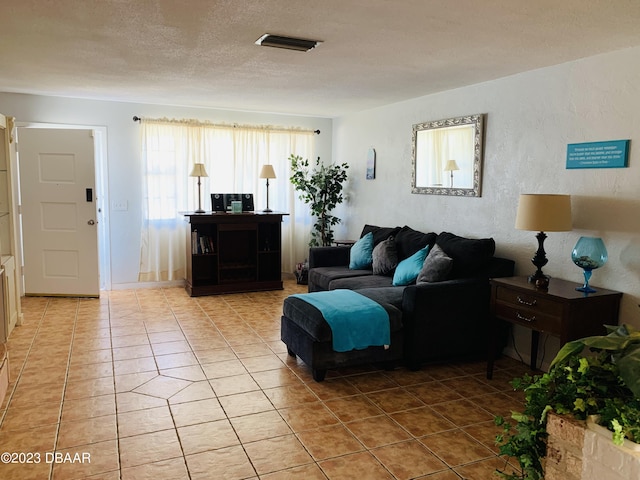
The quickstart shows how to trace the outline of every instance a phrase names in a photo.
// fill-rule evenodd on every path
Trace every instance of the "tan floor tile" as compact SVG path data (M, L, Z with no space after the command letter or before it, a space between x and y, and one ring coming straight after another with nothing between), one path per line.
M273 353L269 346L263 343L258 343L256 344L238 345L233 348L233 350L239 359L240 358L256 357L263 356L272 355Z
M64 458L68 453L70 459L78 459L79 461L60 463L53 464L53 479L75 479L88 478L91 476L117 471L119 467L118 456L118 445L116 440L107 441L63 449L58 451Z
M430 434L448 430L454 429L455 425L437 413L429 407L420 408L392 414L390 417L415 437L419 437Z
M387 389L398 387L398 384L386 375L379 372L370 373L348 377L348 381L352 384L359 390L364 393Z
M303 384L276 387L264 390L265 395L267 396L275 407L279 409L283 408L311 402L317 402L318 398L308 387Z
M494 393L497 391L494 387L475 378L471 376L467 376L465 377L460 377L447 380L442 380L443 384L460 394L462 397L467 398Z
M114 361L114 375L124 375L128 374L153 371L151 372L158 372L154 357L147 357L143 358L133 359Z
M276 411L269 411L260 413L231 418L230 420L236 432L242 443L247 443L274 437L291 434L292 431L287 424Z
M157 432L134 436L120 439L120 457L123 468L131 467L159 461L174 458L182 457L182 450L177 435L176 430L165 430Z
M287 422L294 432L300 432L335 424L340 422L321 402L304 404L299 406L282 409L278 411Z
M244 374L248 373L241 361L236 359L229 360L202 365L203 371L208 379L213 379L238 375Z
M198 381L193 383L182 390L171 396L168 400L170 404L176 404L211 398L215 398L215 394L211 386L208 381Z
M289 369L284 369L280 369L263 371L261 372L255 372L251 374L253 378L260 387L260 388L265 389L289 385L302 384L301 380Z
M172 404L170 407L176 427L179 427L204 423L218 420L226 418L225 413L216 398L211 398L184 403Z
M191 352L183 352L181 353L170 354L164 355L156 355L155 358L159 369L169 369L195 365L199 364L195 355Z
M104 377L113 377L113 366L112 362L103 362L105 363L71 365L69 369L67 381L74 382L80 380L85 380Z
M313 430L310 430L297 434L298 438L306 448L316 461L363 451L364 447L353 435L353 434L342 425L338 424Z
M490 478L496 478L494 473L496 469L510 473L515 473L503 459L495 457L455 468L454 471L466 480L484 480Z
M472 424L485 422L493 419L493 416L483 410L478 409L476 405L468 400L460 400L456 401L443 403L432 406L432 409L459 427L467 426Z
M162 430L173 429L174 425L169 407L167 405L152 408L127 412L118 412L117 418L118 422L118 433L120 438L154 432Z
M70 400L89 397L111 394L115 394L114 381L111 377L101 377L101 378L85 380L71 381L67 382L65 393L65 400Z
M275 409L274 408L266 396L260 391L255 391L221 397L219 400L226 414L229 418L272 410Z
M367 452L362 452L331 459L319 462L319 465L330 480L360 480L365 479L388 480L394 480L390 473L386 470L374 456Z
M452 467L485 459L493 456L493 452L486 447L482 445L462 430L452 430L421 438L420 441L441 459ZM451 448L452 445L456 445L456 448Z
M61 423L59 430L57 444L56 448L59 450L94 443L117 439L116 420L116 415L108 415Z
M260 480L293 480L297 479L312 480L325 480L327 478L316 464L309 464L260 476Z
M57 424L50 424L52 425L38 426L31 429L18 430L0 429L0 452L39 452L43 454L54 450L55 442L58 428Z
M391 371L385 371L385 375L401 386L405 386L415 385L432 381L435 379L424 369L414 371L402 368L397 368Z
M114 377L115 385L115 393L121 393L131 391L145 384L160 375L155 371L148 372L133 373L122 375L117 375Z
M184 458L176 458L142 465L136 467L122 468L122 480L183 480L189 477Z
M165 376L159 375L133 390L136 393L167 399L179 392L191 384L189 381Z
M164 376L169 377L185 380L192 381L201 381L206 380L204 373L200 365L191 365L193 366L188 366L169 369L161 369L160 374Z
M274 354L267 355L243 358L240 360L245 367L250 373L286 368L278 356Z
M115 415L116 412L115 395L104 395L100 396L90 397L73 400L67 400L63 403L62 418L62 422L85 419L106 415Z
M113 349L113 357L114 361L123 360L141 358L153 356L153 353L149 344L141 345L119 347Z
M41 459L42 459L40 463L25 464L18 463L4 464L0 467L0 473L3 479L35 480L48 479L52 465L45 462L45 453L42 453Z
M214 379L209 381L215 392L218 397L259 390L260 388L251 375L247 374L239 375Z
M417 478L416 480L461 480L461 477L452 470L443 471L431 474Z
M14 407L10 405L2 425L2 430L20 430L58 423L60 414L61 403L44 403L42 404L33 404L24 406Z
M358 395L350 397L345 397L326 401L325 404L342 422L349 422L369 417L377 416L383 414L382 410L376 406L364 395Z
M413 395L402 389L396 388L370 393L365 396L386 413L391 413L424 406L425 404Z
M415 440L406 442L393 444L372 450L373 455L393 474L395 478L405 480L447 469L448 467L419 442Z
M198 453L208 450L213 450L241 444L235 432L230 423L227 419L203 423L178 428L178 432L184 453L186 455Z
M525 403L507 394L501 393L496 393L475 397L470 399L474 404L494 415L500 415L506 418L509 418L513 412L522 412L524 408Z
M257 472L260 475L302 465L312 463L312 459L306 451L304 447L294 435L287 435L285 436L275 437L245 444L243 445ZM278 451L277 455L273 454Z
M423 366L423 370L432 377L436 380L443 380L467 375L464 371L452 364L441 364L427 365Z
M356 438L368 448L374 448L411 439L412 437L408 432L386 416L380 416L376 417L372 417L348 423L345 425L356 437Z
M70 363L71 365L80 364L88 364L109 362L112 361L112 353L111 349L103 349L99 350L95 350L87 351L82 350L78 351L72 351Z
M173 331L161 332L153 332L148 334L148 337L152 344L156 344L168 342L184 341L185 339L184 335L178 329Z
M236 360L237 358L233 350L228 347L223 348L219 348L215 349L211 348L194 350L194 352L199 361L202 365L210 363L215 363L223 361L232 360Z
M359 390L350 383L345 378L338 378L334 379L327 379L322 382L311 381L306 385L323 401L342 397L353 396L359 394Z
M232 446L216 450L212 450L193 455L189 455L185 457L191 476L191 480L210 480L214 471L217 480L241 480L254 477L255 471L242 446Z
M162 355L174 354L187 352L191 352L191 347L186 340L181 340L179 341L156 343L152 343L153 354L157 356Z
M120 336L113 337L111 341L113 348L117 348L134 346L143 345L149 345L149 337L145 334L138 334L134 335L130 335Z
M10 402L10 408L21 408L36 405L42 403L60 403L62 400L64 385L63 383L45 383L38 385L30 385L22 387L19 381Z
M116 393L116 401L118 414L131 411L144 409L162 406L167 404L167 400L159 398L132 392Z
M427 405L430 405L462 399L462 396L439 381L434 381L407 387L406 390L414 395Z
M496 444L496 435L504 433L503 427L495 425L494 421L490 421L461 428L464 431L487 448L491 449L495 454L499 454L499 448Z

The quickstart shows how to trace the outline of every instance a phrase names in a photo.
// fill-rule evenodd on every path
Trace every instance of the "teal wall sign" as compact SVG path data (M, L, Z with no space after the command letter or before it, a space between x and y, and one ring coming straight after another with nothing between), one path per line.
M566 169L593 168L618 168L627 167L628 161L629 140L619 140L615 141L591 142L586 143L568 144L567 148Z

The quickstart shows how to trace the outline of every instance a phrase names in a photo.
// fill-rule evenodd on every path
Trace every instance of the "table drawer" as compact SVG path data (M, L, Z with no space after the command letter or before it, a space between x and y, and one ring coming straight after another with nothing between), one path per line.
M513 305L502 303L497 303L495 313L498 318L512 323L519 324L531 329L552 334L560 335L562 321L560 317L549 315L540 311L529 309L519 308Z
M500 287L497 287L496 298L499 302L509 304L516 308L526 309L532 312L539 312L544 315L561 317L563 314L563 304L538 295Z

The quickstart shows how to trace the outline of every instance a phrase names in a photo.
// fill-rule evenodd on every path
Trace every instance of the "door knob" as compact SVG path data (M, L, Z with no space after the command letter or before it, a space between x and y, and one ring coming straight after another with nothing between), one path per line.
M86 223L88 223L88 225L94 225L95 223L95 221L94 220L90 220Z

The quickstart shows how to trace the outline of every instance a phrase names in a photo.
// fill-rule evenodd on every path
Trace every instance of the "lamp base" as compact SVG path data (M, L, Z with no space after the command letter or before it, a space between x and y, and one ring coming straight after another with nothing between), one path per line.
M274 212L273 211L273 210L269 208L265 209L264 208L263 212L268 213Z
M528 282L534 284L536 288L545 290L548 289L550 278L549 276L543 274L542 271L538 271L528 277Z
M205 210L203 209L197 209L193 212L196 213L205 213Z

